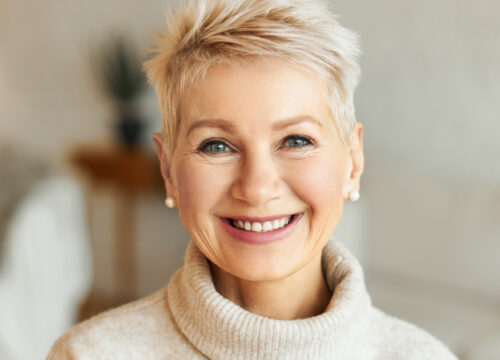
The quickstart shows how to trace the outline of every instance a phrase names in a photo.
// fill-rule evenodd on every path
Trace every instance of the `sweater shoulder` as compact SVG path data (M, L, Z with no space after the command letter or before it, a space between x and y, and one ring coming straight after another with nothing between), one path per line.
M176 359L176 353L183 352L188 354L193 348L179 330L173 320L168 305L166 288L163 289L147 297L102 313L74 326L57 340L47 358L48 360L77 359L116 358L139 359L147 359L171 357Z
M422 329L412 324L400 319L391 316L374 307L372 313L371 329L370 333L374 336L373 341L375 349L378 349L378 358L386 360L400 359L411 360L457 360L456 356L440 341L430 334Z

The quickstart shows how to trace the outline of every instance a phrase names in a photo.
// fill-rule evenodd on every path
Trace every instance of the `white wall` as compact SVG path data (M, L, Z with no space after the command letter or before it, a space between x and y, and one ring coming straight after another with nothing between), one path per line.
M499 24L500 3L494 0L472 1L442 0L404 1L390 0L368 1L344 1L333 1L342 17L343 22L360 33L364 55L362 61L363 76L361 85L357 93L357 111L359 120L366 125L366 140L368 160L382 158L405 164L409 163L441 173L489 181L500 182L500 167L497 163L497 157L500 152L500 144L497 140L500 129L498 115L500 111L499 92L500 67Z
M442 338L464 359L470 359L488 345L480 342L493 338L500 344L500 280L500 166L497 159L500 154L500 121L500 87L499 2L490 0L477 2L449 0L431 1L333 1L342 17L343 22L360 33L364 52L362 63L363 75L356 99L358 120L364 123L367 167L363 181L362 198L365 202L364 249L367 260L365 271L375 304L392 313L417 323Z
M68 148L76 142L100 141L112 138L109 130L113 115L111 105L103 98L90 66L90 52L95 49L96 43L102 41L113 32L123 32L128 35L145 49L150 45L151 33L163 23L163 14L167 4L163 1L122 1L33 0L27 1L3 0L0 16L0 138L30 147L45 155L55 163L62 161ZM148 114L156 118L151 119L152 126L157 127L159 123L157 109L155 105L147 107Z

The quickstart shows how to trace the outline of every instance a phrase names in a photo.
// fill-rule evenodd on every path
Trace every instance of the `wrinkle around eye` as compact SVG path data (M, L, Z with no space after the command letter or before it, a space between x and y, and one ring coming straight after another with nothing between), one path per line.
M196 149L195 154L200 158L209 163L215 164L231 162L237 160L239 160L241 156L240 153L234 150L226 144L229 150L230 151L218 152L209 152L211 151L206 152L202 150L203 144Z
M240 154L236 153L222 153L222 155L211 155L200 152L198 152L198 155L201 160L209 164L224 164L233 163L239 161L241 157Z

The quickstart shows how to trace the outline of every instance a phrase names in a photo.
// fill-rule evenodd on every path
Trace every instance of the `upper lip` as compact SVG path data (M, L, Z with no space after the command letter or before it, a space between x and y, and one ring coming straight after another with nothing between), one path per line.
M261 223L267 221L271 221L287 217L289 217L296 214L297 213L293 213L289 214L285 214L272 216L264 217L256 217L236 216L228 216L223 218L225 218L235 220L247 221L252 222L259 222Z

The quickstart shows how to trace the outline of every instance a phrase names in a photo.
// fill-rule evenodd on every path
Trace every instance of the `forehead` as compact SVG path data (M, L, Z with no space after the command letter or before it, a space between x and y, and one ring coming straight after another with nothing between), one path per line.
M187 130L196 121L210 119L223 119L244 124L253 124L258 123L264 126L278 120L302 116L308 116L313 117L323 122L332 122L328 99L328 93L326 83L310 72L294 66L275 62L256 62L258 63L233 66L227 65L216 65L210 68L205 77L185 93L181 100L181 129Z

